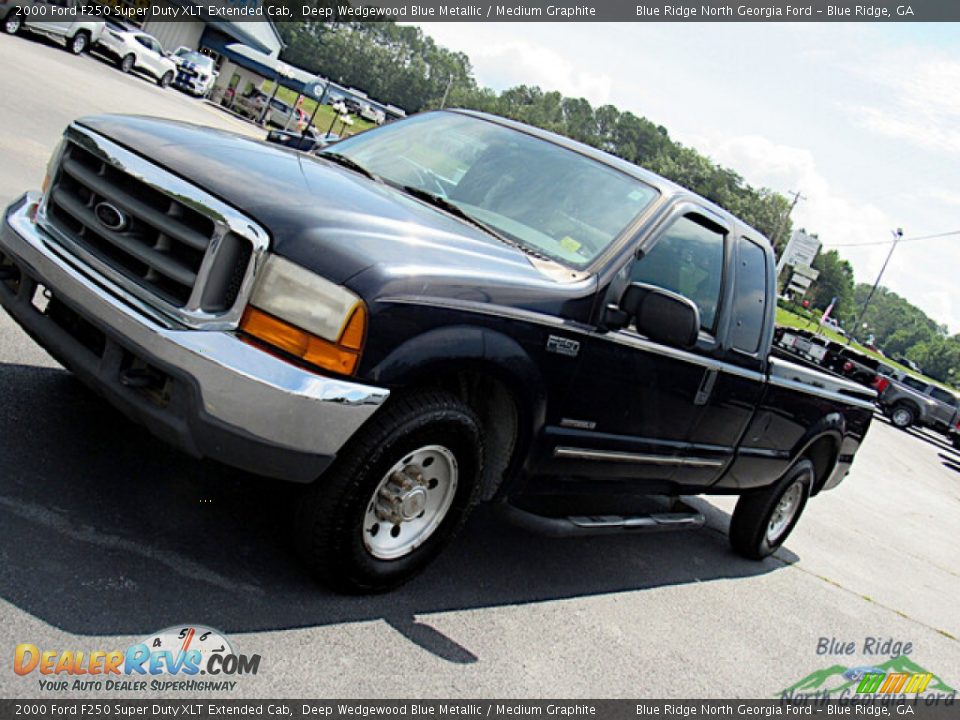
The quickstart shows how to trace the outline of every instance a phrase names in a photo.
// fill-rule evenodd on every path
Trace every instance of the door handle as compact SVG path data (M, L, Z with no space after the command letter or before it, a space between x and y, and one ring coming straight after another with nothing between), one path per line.
M706 369L704 374L694 400L694 404L698 406L706 405L710 398L713 388L715 384L718 372L716 369Z

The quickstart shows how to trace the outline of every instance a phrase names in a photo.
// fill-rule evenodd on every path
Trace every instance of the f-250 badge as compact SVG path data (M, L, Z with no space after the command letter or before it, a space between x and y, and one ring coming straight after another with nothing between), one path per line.
M575 357L579 354L580 342L566 338L553 335L549 335L546 347L547 351L558 354L570 357Z

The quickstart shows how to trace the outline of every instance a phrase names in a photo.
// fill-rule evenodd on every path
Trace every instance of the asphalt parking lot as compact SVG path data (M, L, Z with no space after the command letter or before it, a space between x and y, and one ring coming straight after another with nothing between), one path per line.
M556 540L532 535L504 523L490 508L478 511L453 548L416 581L389 595L357 598L331 595L306 578L289 550L286 530L291 488L191 460L161 445L88 392L0 313L0 654L0 698L41 696L36 677L18 677L8 664L16 644L30 642L47 649L113 650L168 626L197 622L222 629L241 652L263 656L259 674L242 678L230 697L769 697L824 667L876 665L889 658L860 653L867 637L912 644L910 661L960 689L960 562L960 455L934 433L900 431L876 420L851 474L840 487L811 501L797 530L777 556L756 564L732 555L725 536L732 499L694 500L708 515L708 528L689 533ZM138 77L126 76L92 57L74 57L45 41L0 35L0 201L4 206L25 189L39 187L48 156L64 126L75 116L106 111L158 115L248 132L255 130L207 105ZM858 653L850 658L816 654L821 637L856 642Z

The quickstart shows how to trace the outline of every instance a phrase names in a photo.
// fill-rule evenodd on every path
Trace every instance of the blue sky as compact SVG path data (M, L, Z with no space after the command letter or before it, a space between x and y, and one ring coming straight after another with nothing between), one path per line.
M873 282L889 247L875 244L891 240L891 230L902 226L905 238L960 230L960 24L832 23L763 24L759 23L667 23L663 24L525 23L481 24L436 23L421 25L439 44L469 54L479 83L498 90L525 82L587 99L596 104L610 103L664 125L677 140L740 172L750 183L784 192L800 189L807 198L795 210L794 225L818 233L827 248L836 247L853 263L858 282ZM948 238L900 243L882 282L916 304L953 333L960 332L960 297L956 291L960 267L960 234Z

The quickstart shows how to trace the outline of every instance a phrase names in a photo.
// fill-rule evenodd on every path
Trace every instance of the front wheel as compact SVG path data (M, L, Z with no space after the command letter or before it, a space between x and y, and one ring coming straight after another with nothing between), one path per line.
M18 11L12 11L3 22L2 28L4 33L13 35L19 32L22 26L22 20Z
M439 391L423 391L406 397L394 398L353 438L324 476L307 489L298 507L296 527L298 549L315 576L326 585L346 592L376 592L392 588L415 576L449 544L478 500L483 457L482 430L476 414L455 396Z
M801 459L775 485L762 491L742 496L737 503L730 525L729 538L733 549L743 557L758 560L768 556L777 550L787 538L797 523L808 499L815 476L813 463L808 459Z
M890 418L893 425L900 429L904 429L908 428L914 424L915 416L913 410L909 407L904 405L900 405L893 408Z
M78 55L84 52L89 47L89 36L84 32L78 32L68 41L68 49L73 55Z
M135 65L136 59L133 54L127 54L120 60L119 64L119 68L122 72L126 73L130 73L133 69Z
M167 71L158 81L158 85L162 88L166 88L170 85L173 80L173 72Z

